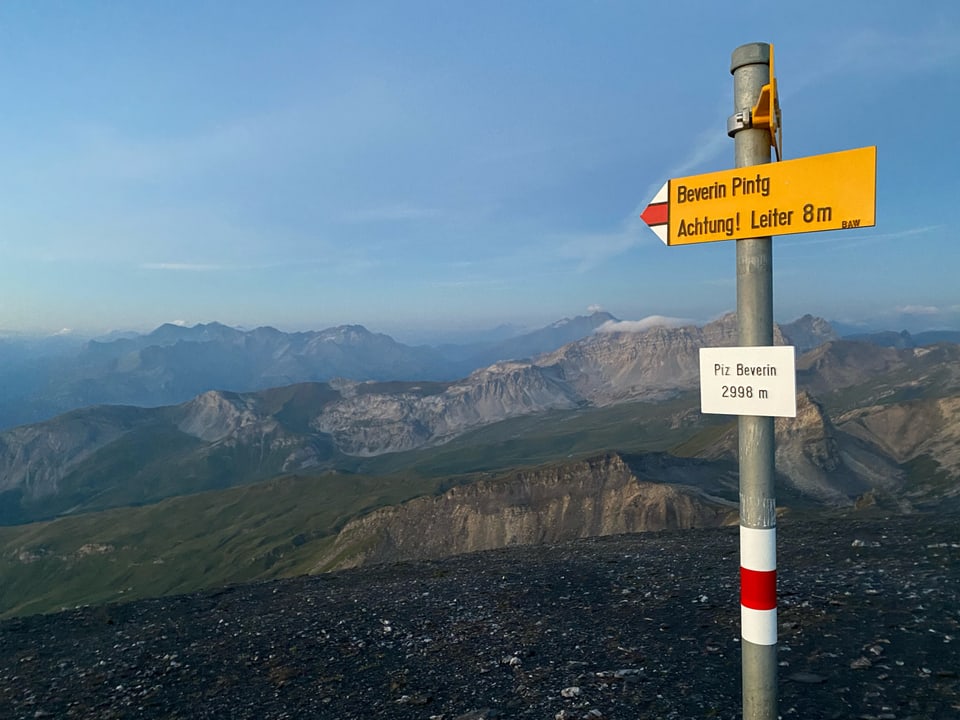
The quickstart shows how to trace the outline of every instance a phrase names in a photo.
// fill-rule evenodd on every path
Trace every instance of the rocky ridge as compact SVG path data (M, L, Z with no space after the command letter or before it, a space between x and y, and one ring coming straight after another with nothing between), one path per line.
M837 427L819 402L804 390L797 397L797 416L793 418L777 418L774 423L776 452L775 461L779 487L816 503L834 506L851 505L863 494L876 490L894 496L903 488L904 474L895 461L868 438L854 435ZM733 425L700 455L705 458L738 461L739 453L737 429Z
M716 526L734 520L738 495L736 472L724 473L722 462L734 469L738 454L737 428L733 424L699 455L713 462L704 467L697 462L659 453L636 457L629 463L615 454L517 473L492 481L480 481L451 490L438 497L421 498L374 511L349 522L338 535L333 547L318 561L317 569L335 569L369 563L431 558L521 544L541 544L574 538L673 528ZM807 393L799 393L797 417L775 420L778 496L786 505L848 507L877 496L903 512L913 511L903 469L864 432L860 436L837 428L819 403Z
M517 545L548 544L578 538L637 532L716 526L736 522L736 503L709 496L695 487L640 481L622 457L615 454L528 471L521 471L493 481L483 480L450 490L437 497L425 497L375 511L347 523L328 552L318 560L316 570L340 569L364 564L415 559L433 559L451 555Z
M737 340L736 315L729 314L704 326L687 326L676 328L656 327L640 332L602 332L539 357L534 361L537 367L556 367L568 385L587 402L599 406L630 400L660 400L697 386L699 378L699 348L734 346ZM785 344L779 329L774 337L777 344Z
M839 335L829 322L822 318L807 314L794 321L780 326L781 331L788 340L788 344L792 345L797 348L798 353L804 353L826 343L840 339Z
M342 398L324 407L314 422L315 429L332 435L340 450L350 455L371 456L440 444L471 429L510 418L555 409L568 409L583 405L584 401L569 388L556 370L517 362L504 362L476 371L464 380L450 384L442 393L425 395L415 390L383 393L367 392Z
M629 401L659 401L697 387L701 346L730 346L736 343L736 316L728 315L702 327L690 326L678 328L654 327L642 332L601 332L526 362L503 362L473 373L468 378L451 384L443 393L427 396L404 393L370 393L334 402L325 407L314 425L321 431L331 433L344 453L368 456L440 444L471 429L512 417L581 406L599 407ZM779 330L774 335L779 345L786 341Z
M262 412L257 406L256 398L252 396L242 396L232 393L228 394L217 391L208 391L185 404L176 425L179 430L187 434L212 443L220 441L232 436L242 436L254 430L261 434L269 434L278 428L277 420Z
M641 399L656 400L696 386L698 348L706 344L732 344L736 322L729 316L702 328L654 328L642 333L600 333L531 362L507 361L476 371L460 381L446 384L349 382L339 378L312 408L309 426L292 432L274 417L275 410L261 395L210 390L179 406L152 411L91 408L42 424L0 432L0 468L5 468L0 492L20 487L27 477L40 478L35 495L50 493L79 462L130 431L142 426L173 426L185 434L208 443L267 443L277 450L289 445L290 460L279 465L285 468L306 467L314 456L304 435L310 432L330 434L341 453L365 457L441 444L472 429L513 417L555 410ZM225 327L204 327L200 339L225 336L233 342L251 342L251 336ZM339 334L326 333L309 341L334 347L360 332L354 328L341 328ZM185 329L172 326L158 330L159 339L179 347Z

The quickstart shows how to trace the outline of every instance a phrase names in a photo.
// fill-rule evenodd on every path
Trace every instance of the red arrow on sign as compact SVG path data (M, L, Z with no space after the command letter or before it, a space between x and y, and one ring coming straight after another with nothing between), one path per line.
M641 214L641 218L666 245L668 241L669 197L669 180L659 190L651 202Z

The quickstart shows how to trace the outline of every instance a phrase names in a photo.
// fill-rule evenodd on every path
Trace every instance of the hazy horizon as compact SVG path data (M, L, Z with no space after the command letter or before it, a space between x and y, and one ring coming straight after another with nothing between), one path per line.
M355 322L347 320L327 325L303 326L280 323L232 324L213 319L195 321L171 320L155 325L112 329L100 332L82 332L69 328L52 331L45 330L19 331L0 328L0 339L42 340L60 338L79 341L113 339L129 335L147 335L166 324L189 328L217 323L242 331L249 331L262 327L269 327L288 333L321 331L341 326L361 325L371 332L385 334L399 342L410 345L466 344L516 336L541 329L560 321L599 312L608 312L620 321L619 326L637 331L659 323L670 326L691 325L703 326L730 312L736 312L733 308L702 318L687 318L654 314L637 318L625 317L609 309L594 306L572 314L544 320L530 319L524 323L518 320L492 321L485 324L481 320L469 325L427 326L387 326L376 323ZM906 331L914 334L933 331L960 331L960 325L924 322L924 315L907 313L885 319L875 319L869 322L853 322L824 317L840 335L889 331L896 332ZM774 318L777 323L784 324L798 320L812 312L795 316Z

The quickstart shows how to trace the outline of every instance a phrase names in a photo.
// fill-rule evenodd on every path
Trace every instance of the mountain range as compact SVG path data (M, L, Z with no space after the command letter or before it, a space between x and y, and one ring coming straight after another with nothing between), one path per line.
M638 402L652 405L692 394L698 383L698 349L736 344L736 317L729 315L702 327L653 328L640 332L598 332L530 360L500 362L450 382L360 382L340 379L327 383L306 383L248 393L209 390L180 405L159 407L103 406L78 409L43 423L17 427L0 434L0 519L8 524L118 506L154 502L168 496L232 486L292 472L364 469L364 460L442 446L470 432L513 419L582 411ZM798 358L799 386L828 401L837 393L855 393L858 402L846 410L862 412L880 401L917 399L932 391L951 393L960 382L955 344L905 350L832 340ZM699 424L690 417L662 418L668 425ZM196 331L237 338L220 326ZM860 435L876 426L859 417ZM351 328L336 338L363 337ZM910 452L899 452L895 462L906 462ZM181 330L171 326L164 331L175 337ZM777 328L777 340L784 343L784 331Z
M358 325L344 325L320 331L286 333L267 326L245 331L214 323L185 327L168 323L148 334L89 341L76 349L66 338L41 345L0 341L0 359L6 359L0 370L0 428L40 421L73 409L102 404L122 404L148 407L180 403L208 390L244 392L304 382L326 382L339 377L360 381L451 380L499 360L527 357L549 351L590 334L605 323L616 320L610 313L601 312L556 322L549 327L506 339L460 346L412 347Z
M122 577L136 578L133 597L216 584L450 551L466 551L531 540L726 522L737 500L736 425L730 418L700 414L696 394L699 347L736 345L736 319L726 316L704 326L653 327L629 333L613 318L594 317L575 328L596 327L583 337L527 359L501 360L454 380L355 380L342 377L245 392L207 390L182 403L158 407L92 406L0 433L0 525L0 571L11 582L0 608L48 609L64 603L115 598ZM778 499L796 511L827 507L880 507L908 512L957 503L960 456L960 346L949 343L903 349L838 339L828 323L809 316L776 329L776 341L797 346L798 417L777 419ZM134 357L179 345L185 357L192 343L254 345L257 336L219 326L165 327L153 339L127 338L104 344ZM343 348L366 342L363 329L347 327L314 342ZM88 568L73 581L49 585L69 568Z

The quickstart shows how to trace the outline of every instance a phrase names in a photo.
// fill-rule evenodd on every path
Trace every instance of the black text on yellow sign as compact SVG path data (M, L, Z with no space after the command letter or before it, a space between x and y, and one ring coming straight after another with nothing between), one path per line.
M643 214L643 218L668 246L747 238L874 226L876 199L876 146L670 180Z

